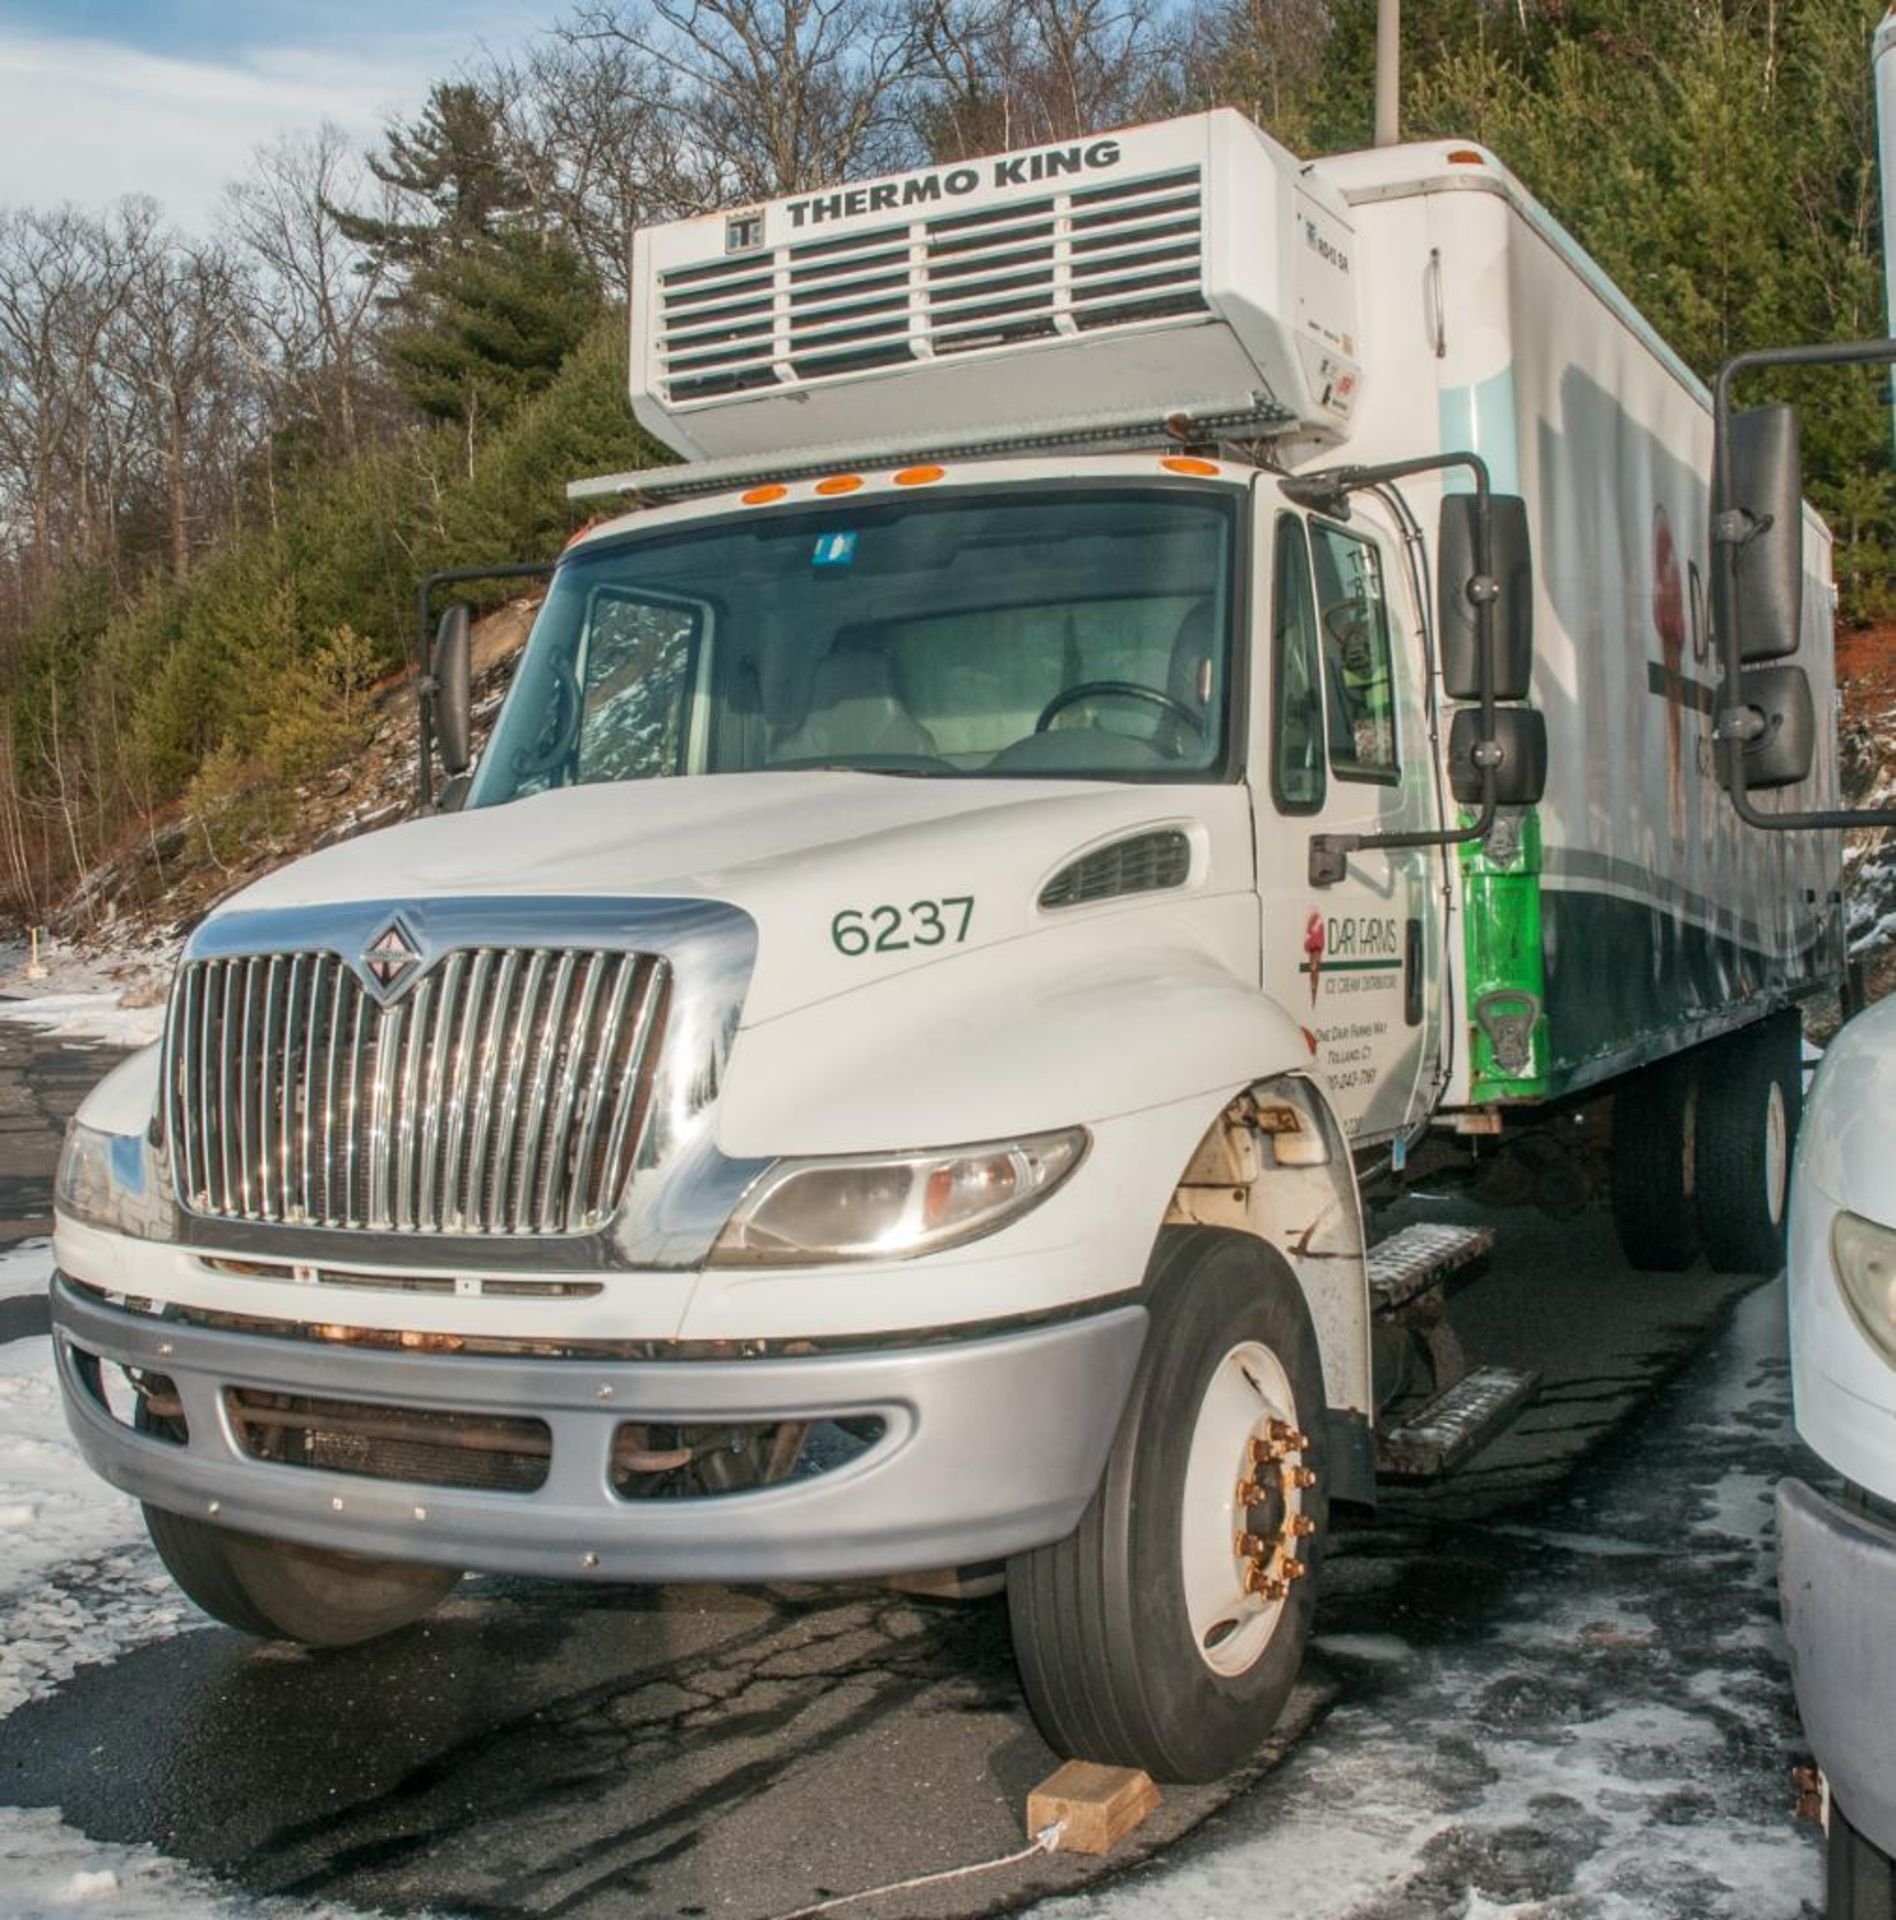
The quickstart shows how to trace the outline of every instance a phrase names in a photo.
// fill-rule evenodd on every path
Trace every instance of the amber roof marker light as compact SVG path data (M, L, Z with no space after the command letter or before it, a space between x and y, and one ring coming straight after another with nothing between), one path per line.
M788 487L777 484L769 484L752 488L740 495L741 503L747 505L761 505L774 503L787 497Z
M1223 471L1217 463L1193 456L1169 456L1161 459L1160 464L1167 471L1188 475L1206 477L1219 477Z
M847 474L828 477L818 482L813 490L820 496L833 496L851 493L860 489L865 483L860 475Z
M946 477L946 469L938 465L920 465L899 470L893 477L895 485L906 487L915 487L933 484Z

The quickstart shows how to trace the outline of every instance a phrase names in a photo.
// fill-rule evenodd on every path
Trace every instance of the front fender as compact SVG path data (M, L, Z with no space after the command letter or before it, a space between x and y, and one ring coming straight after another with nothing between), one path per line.
M75 1115L81 1124L105 1133L130 1136L145 1133L156 1109L161 1073L162 1042L153 1042L120 1062L86 1095Z
M1310 1046L1300 1026L1257 987L1257 900L1247 893L1086 912L1014 940L885 979L740 1031L719 1108L718 1145L731 1157L831 1154L946 1145L1013 1136L1178 1104L1310 1065Z

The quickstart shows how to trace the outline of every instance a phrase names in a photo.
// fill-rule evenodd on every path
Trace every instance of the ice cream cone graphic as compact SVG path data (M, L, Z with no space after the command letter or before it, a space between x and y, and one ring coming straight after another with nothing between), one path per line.
M1325 944L1325 929L1322 914L1313 911L1308 917L1303 945L1306 957L1311 1003L1314 1008L1317 999Z

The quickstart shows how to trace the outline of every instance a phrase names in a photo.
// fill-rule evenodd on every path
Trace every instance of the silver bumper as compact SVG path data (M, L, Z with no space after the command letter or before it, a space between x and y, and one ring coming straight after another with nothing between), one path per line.
M51 1292L56 1356L69 1422L88 1464L115 1486L158 1507L214 1519L238 1531L362 1553L480 1571L621 1581L843 1579L966 1564L1053 1542L1073 1530L1098 1480L1144 1340L1147 1312L1132 1305L1033 1330L939 1344L796 1359L606 1363L387 1352L180 1325L114 1309L59 1279ZM552 1433L549 1477L535 1493L501 1492L405 1483L258 1461L240 1448L226 1412L225 1388L543 1419ZM807 1479L716 1497L638 1501L612 1491L608 1460L621 1422L712 1424L873 1415L885 1423L881 1437L854 1461ZM184 1402L188 1445L132 1431L87 1386L75 1351L169 1376Z
M1777 1490L1780 1598L1800 1716L1833 1794L1853 1825L1885 1852L1896 1852L1896 1658L1896 1531L1823 1498L1800 1480L1786 1479Z

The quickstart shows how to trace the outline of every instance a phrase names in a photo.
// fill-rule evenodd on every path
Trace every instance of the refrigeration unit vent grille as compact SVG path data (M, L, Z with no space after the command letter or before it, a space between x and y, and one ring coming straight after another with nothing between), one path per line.
M1193 165L1125 182L1079 187L1027 200L825 238L798 240L765 251L667 270L660 275L658 356L664 393L672 405L819 381L986 349L1205 313L1201 170Z

